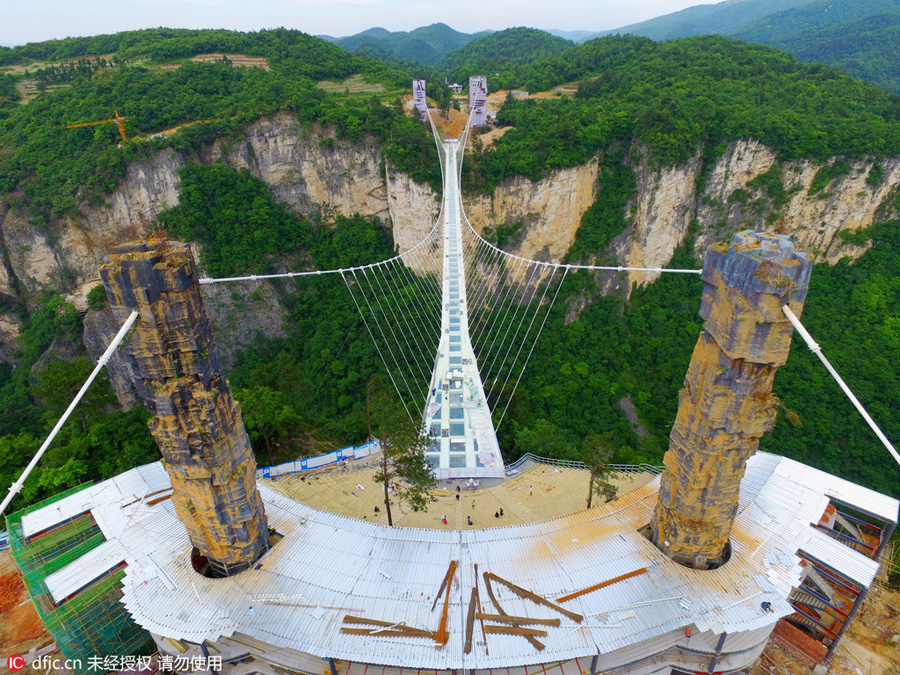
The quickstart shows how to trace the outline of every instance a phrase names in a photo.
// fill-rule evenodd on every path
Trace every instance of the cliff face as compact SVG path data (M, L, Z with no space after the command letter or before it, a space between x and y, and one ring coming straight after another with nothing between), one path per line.
M384 220L388 212L387 191L380 167L379 148L370 144L355 146L332 138L318 128L305 129L292 113L279 113L272 117L260 120L248 127L242 140L236 144L221 141L214 144L203 158L206 162L222 161L236 169L247 168L253 176L267 183L277 201L285 204L292 210L305 215L337 213L349 216L355 213L378 216Z
M376 216L392 225L397 246L402 252L415 244L430 230L440 205L429 186L416 183L390 165L383 167L375 144L352 145L315 126L305 127L291 113L281 113L248 126L242 138L218 141L193 158L166 149L130 166L118 187L103 205L83 205L80 218L41 226L31 223L20 208L0 209L0 297L9 306L22 301L33 308L43 290L64 291L83 310L87 291L99 282L99 260L117 243L143 238L161 211L178 203L178 168L187 161L223 162L235 168L245 168L269 185L276 199L300 214ZM772 168L776 158L768 148L750 140L731 144L706 175L705 187L698 193L701 165L699 155L681 166L658 169L642 158L634 163L637 191L627 210L632 223L610 246L619 265L657 267L666 265L693 221L698 223L698 251L743 229L769 226L792 235L799 249L813 252L819 261L834 262L844 255L859 256L865 248L842 245L836 233L876 223L876 212L900 182L900 158L884 160L882 180L875 187L865 182L872 162L859 161L819 193L809 195L809 186L822 165L810 162L782 163L782 204L773 210L773 195L747 184ZM510 241L515 254L559 262L574 241L582 216L595 199L598 187L598 162L594 160L582 166L556 171L537 183L519 177L497 187L492 196L465 196L465 210L476 230L523 224ZM259 291L241 314L227 311L228 292L219 301L204 288L226 363L233 349L245 346L258 332L269 337L280 334L282 309L271 289ZM0 311L0 335L7 346L13 344L19 322L12 313ZM632 284L654 280L654 273L634 273L629 279ZM11 358L7 348L0 358Z
M510 226L520 222L524 226L511 251L526 258L557 262L561 261L573 243L583 214L595 200L598 171L598 161L594 159L586 165L552 172L548 177L536 183L520 177L498 186L491 197L485 196L464 197L464 208L473 227L481 233L485 227Z
M887 207L885 200L900 182L900 157L882 161L883 176L876 186L866 181L873 164L869 159L851 163L849 172L834 179L821 191L812 194L809 190L815 176L825 164L806 161L780 163L781 205L766 188L748 184L775 167L776 157L770 149L754 141L740 141L729 146L706 177L705 188L699 193L696 187L700 169L699 154L684 165L663 169L652 169L644 160L634 167L637 179L636 210L630 227L614 240L614 256L623 265L656 267L666 264L675 248L683 241L690 223L696 219L698 226L697 250L703 250L713 243L728 238L742 229L772 229L791 236L798 249L811 252L817 262L835 263L845 256L856 258L866 251L865 247L844 244L837 234L843 230L854 231L895 215L895 209ZM632 273L632 284L655 280L657 273Z

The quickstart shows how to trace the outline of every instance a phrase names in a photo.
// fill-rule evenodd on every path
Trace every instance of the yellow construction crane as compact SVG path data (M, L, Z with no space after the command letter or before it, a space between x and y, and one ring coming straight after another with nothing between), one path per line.
M121 122L129 120L129 117L120 117L116 109L114 110L115 118L101 121L70 124L65 128L70 129L90 126L108 123L116 123L123 142L127 142L127 139L123 123Z

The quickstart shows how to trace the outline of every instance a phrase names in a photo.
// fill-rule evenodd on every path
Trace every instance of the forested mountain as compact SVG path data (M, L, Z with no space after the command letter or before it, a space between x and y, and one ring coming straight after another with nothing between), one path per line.
M896 47L900 36L900 0L732 0L712 5L701 5L650 20L594 35L621 34L641 35L660 40L704 34L720 34L752 42L770 45L791 53L806 62L818 61L837 67L855 77L868 80L891 91L900 91L900 61Z
M642 22L621 27L614 30L598 32L594 37L613 34L631 34L645 36L655 40L666 40L674 38L714 33L729 34L764 18L779 12L809 4L812 0L727 0L718 3L698 5Z
M109 198L131 165L156 157L177 156L188 165L199 161L215 140L226 142L256 120L283 110L294 117L294 138L314 125L328 130L321 144L374 145L384 160L422 181L439 184L440 174L429 131L390 103L408 89L409 75L296 31L278 30L247 34L224 31L171 31L165 29L27 45L2 54L6 62L31 63L33 58L77 57L91 67L63 68L44 62L27 74L7 75L3 83L36 77L39 87L37 98L21 106L16 92L1 90L9 103L0 109L0 236L3 252L0 268L0 312L6 362L0 363L0 483L9 484L23 466L90 368L82 342L86 337L80 313L59 294L78 300L82 271L61 260L74 248L90 250L93 270L103 251L103 231L92 231L86 211L109 208ZM302 260L357 263L375 249L382 258L393 250L379 222L368 219L319 221L320 226L275 204L267 188L242 180L233 170L192 174L187 166L180 183L211 195L242 196L215 212L222 226L234 226L248 238L223 240L222 269L264 268L279 256L302 251ZM16 504L32 501L87 479L100 479L158 456L146 427L146 414L140 405L127 413L110 404L109 380L104 376L94 385L83 413L66 427ZM194 63L188 57L213 51L264 57L266 67L236 67L229 59ZM321 80L343 81L352 74L382 95L330 93L316 84ZM167 221L174 233L215 242L214 232L191 233L189 216L175 211ZM67 123L108 120L115 109L123 114L128 141L122 143L114 123L66 130ZM328 254L332 234L358 241ZM98 311L106 304L102 290L95 288L87 302ZM360 360L372 371L371 349L362 344ZM154 226L136 218L122 232ZM215 244L208 244L209 265L216 269ZM114 50L109 60L98 61L96 50ZM347 225L332 230L321 222ZM53 251L62 237L58 259ZM182 211L192 203L185 197Z
M432 65L446 55L489 33L485 31L473 34L467 34L459 32L442 23L438 23L408 31L391 32L383 28L372 28L351 36L335 38L330 36L319 36L351 52L373 55L380 53L390 59L402 62Z
M575 99L508 101L498 113L498 124L512 127L492 147L473 157L464 174L467 188L489 190L518 174L538 181L554 169L584 164L601 148L600 187L594 204L584 215L569 254L570 260L601 259L613 263L613 243L639 236L632 228L638 184L659 182L665 174L698 160L696 200L683 205L706 213L707 241L728 239L732 231L704 187L726 146L741 138L755 138L776 152L777 162L727 198L727 203L762 209L764 224L783 227L784 207L800 190L823 195L836 178L851 172L848 158L894 157L900 154L900 98L827 67L806 64L771 48L709 36L655 43L645 38L627 36L593 41L507 72L508 83L534 91L584 77ZM572 279L563 300L579 305L585 296L594 298L575 323L564 324L562 307L536 351L510 413L513 428L502 429L503 441L517 453L552 448L561 455L576 456L580 440L592 431L613 433L623 445L618 461L657 461L662 456L684 374L699 328L696 310L701 285L695 279L665 278L632 293L627 304L613 298L596 298L598 279ZM900 341L891 335L900 307L900 284L890 281L900 263L896 220L859 235L874 246L857 264L817 265L806 318L811 331L833 336L829 344L836 361L855 370L890 438L900 437L900 416L890 411L900 407L900 368L890 362L900 355ZM837 389L796 344L791 360L775 383L784 405L775 435L765 440L765 446L897 495L900 475ZM790 160L843 158L818 172L807 189L786 179ZM630 393L650 434L629 437L615 406L624 391ZM689 236L671 264L685 268L699 265L693 237ZM883 204L884 222L896 215L896 193ZM660 167L658 174L637 173L640 161ZM868 170L874 183L884 178L878 161ZM862 320L858 305L866 298L874 304ZM789 422L796 410L803 426Z
M467 82L468 76L474 74L487 74L495 78L499 74L519 66L560 54L574 45L570 41L536 29L520 27L496 32L480 38L442 58L435 66L435 71L446 76L452 81Z
M900 0L843 0L839 2L821 0L800 8L776 14L732 34L736 38L770 45L791 53L804 61L820 61L841 69L855 77L867 80L892 91L900 92L900 56L896 47L900 42Z
M411 239L435 209L440 173L428 128L404 113L399 96L409 93L410 74L295 31L173 31L159 30L28 45L0 54L8 63L70 55L88 66L40 69L46 87L26 106L6 84L27 77L20 73L0 79L0 136L0 331L18 336L18 352L0 366L0 483L10 483L44 436L86 367L84 339L102 342L105 295L95 287L87 296L87 316L74 308L104 248L159 227L198 244L200 264L209 275L347 266L391 257L401 235ZM711 36L655 42L636 36L603 38L579 46L530 29L513 29L474 41L447 61L448 73L489 74L491 84L540 91L571 82L577 95L506 101L496 116L507 132L490 144L478 138L464 164L464 191L499 242L530 237L529 223L542 214L526 211L509 222L494 221L492 195L532 189L569 171L588 172L590 198L565 259L628 263L628 250L642 252L643 225L675 233L662 264L697 268L704 248L746 226L792 232L816 250L841 214L875 213L862 230L827 239L847 246L856 259L817 265L803 319L892 439L900 437L900 239L900 98L822 65L806 65L772 48ZM577 459L587 439L603 433L621 462L661 461L690 354L700 329L698 279L682 276L631 287L626 279L572 273L567 279L499 434L507 461L527 452ZM275 315L275 329L233 349L230 375L261 465L361 441L366 437L365 386L373 374L387 375L342 281L322 277L295 283L224 289L209 304L233 309L220 326L253 334L266 316ZM765 446L896 495L900 474L816 362L797 345L775 383L782 405L778 426ZM141 407L125 412L112 403L108 383L99 382L80 416L69 423L21 498L31 501L87 479L100 479L156 456ZM194 62L188 58L213 51L267 59L257 67L238 67L234 61ZM112 124L65 130L67 123L106 120L114 109L127 118L124 144ZM626 399L634 405L637 427L620 408Z

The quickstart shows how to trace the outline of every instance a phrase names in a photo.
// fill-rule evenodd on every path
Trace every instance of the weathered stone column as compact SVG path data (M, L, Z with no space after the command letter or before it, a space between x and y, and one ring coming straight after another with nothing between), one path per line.
M228 576L249 567L267 548L267 521L256 483L256 464L242 420L239 407L222 372L219 356L199 286L196 271L189 245L163 240L123 245L105 258L100 271L113 311L121 321L133 310L141 311L137 325L126 344L131 359L151 395L146 402L154 417L149 426L163 455L174 490L172 501L196 549L209 560L214 576Z
M679 408L665 458L658 503L651 524L653 542L676 562L698 569L715 568L727 560L729 536L738 505L739 489L748 458L756 451L760 437L774 426L778 402L771 389L776 369L786 362L793 329L780 307L787 303L799 317L808 287L812 261L808 254L796 252L788 236L744 231L735 236L730 246L721 243L708 249L702 274L704 289L700 313L706 322L694 351L683 388L679 395Z

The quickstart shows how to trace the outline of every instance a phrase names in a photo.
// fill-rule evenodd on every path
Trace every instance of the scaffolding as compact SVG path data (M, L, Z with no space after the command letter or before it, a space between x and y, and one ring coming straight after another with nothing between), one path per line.
M73 670L79 675L97 671L89 665L110 656L149 655L155 651L155 645L150 634L135 623L120 601L122 596L121 581L125 574L124 565L109 571L101 577L86 581L86 586L67 598L55 602L45 582L46 578L103 543L106 539L89 511L56 525L51 529L26 538L22 526L22 517L92 485L87 483L61 493L8 516L7 523L12 557L21 571L26 589L39 615L65 656L76 666Z

